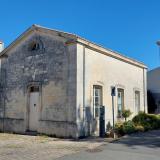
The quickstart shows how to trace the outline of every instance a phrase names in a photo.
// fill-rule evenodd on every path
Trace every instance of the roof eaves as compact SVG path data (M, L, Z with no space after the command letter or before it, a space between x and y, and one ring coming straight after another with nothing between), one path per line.
M38 29L40 30L41 29L47 30L53 32L55 32L59 34L63 34L67 36L71 36L73 38L77 38L79 37L75 34L67 32L61 31L56 29L52 29L47 27L45 27L38 25L35 24L34 26Z
M35 29L38 30L42 30L40 29L45 30L52 31L53 33L53 31L59 34L64 34L62 35L70 36L72 38L77 39L75 40L79 43L81 43L87 46L95 49L101 52L104 52L102 53L110 56L124 61L138 66L144 68L148 69L147 68L147 66L141 62L138 61L123 55L110 49L106 48L104 48L104 47L100 45L83 38L75 34L67 32L60 31L58 30L54 30L50 28L48 28L35 24L33 25L24 32L15 40L7 47L0 53L0 56L4 55L7 51L20 41L24 36L25 38L25 35L27 35L32 31Z

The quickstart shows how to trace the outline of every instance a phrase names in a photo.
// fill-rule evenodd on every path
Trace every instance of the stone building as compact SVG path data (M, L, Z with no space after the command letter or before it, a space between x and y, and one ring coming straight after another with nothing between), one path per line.
M114 86L116 90L116 95L114 98L114 103L115 121L122 120L122 109L129 109L133 112L132 117L140 111L147 111L146 92L146 75L147 67L143 64L127 57L123 56L118 53L100 46L73 34L67 33L46 28L37 25L33 25L0 53L1 60L0 109L0 131L9 132L24 133L28 131L32 131L60 137L78 137L90 135L99 135L101 130L107 130L109 125L112 125L112 106L111 87ZM99 117L102 113L102 118Z

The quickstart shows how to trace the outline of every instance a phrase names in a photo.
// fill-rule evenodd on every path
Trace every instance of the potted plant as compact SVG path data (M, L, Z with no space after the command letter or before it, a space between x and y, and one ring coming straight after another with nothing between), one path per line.
M128 109L124 109L122 112L122 115L125 120L126 122L127 120L127 118L131 116L132 112Z

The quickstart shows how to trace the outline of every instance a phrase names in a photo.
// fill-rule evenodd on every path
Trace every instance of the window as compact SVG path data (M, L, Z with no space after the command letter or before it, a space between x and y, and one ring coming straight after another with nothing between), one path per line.
M100 107L102 104L102 87L100 86L93 86L93 115L94 117L98 117L99 115L99 111Z
M123 117L122 116L122 111L124 108L124 89L118 89L117 97L118 95L117 100L117 109L118 113L117 113L119 118Z
M34 86L30 87L30 92L39 92L39 87L37 86Z
M29 48L30 51L35 51L39 50L40 46L38 42L31 42Z
M139 91L135 91L135 113L138 113L140 110L140 92Z

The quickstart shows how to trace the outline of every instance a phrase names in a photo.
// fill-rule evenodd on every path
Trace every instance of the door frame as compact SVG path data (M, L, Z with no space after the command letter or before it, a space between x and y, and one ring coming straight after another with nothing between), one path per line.
M26 107L26 129L24 130L29 131L29 121L30 107L30 91L31 87L38 87L39 89L39 113L38 118L40 122L42 110L42 86L40 82L30 82L27 86L27 98L26 102L27 100Z

